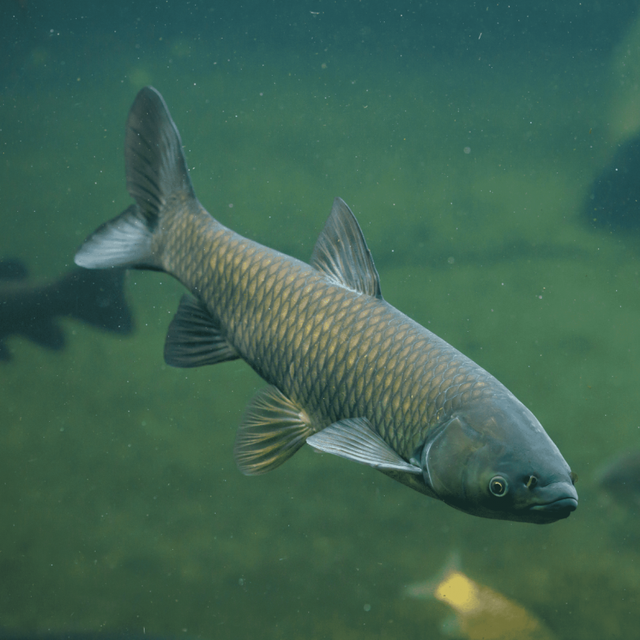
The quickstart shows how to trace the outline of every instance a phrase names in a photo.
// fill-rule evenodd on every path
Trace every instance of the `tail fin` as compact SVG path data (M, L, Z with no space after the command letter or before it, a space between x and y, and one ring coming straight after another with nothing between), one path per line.
M176 202L195 200L195 194L188 173L180 136L161 94L151 87L145 87L137 95L128 115L125 148L125 155L127 186L129 193L137 202L114 219L104 224L88 237L75 256L76 265L88 268L128 267L133 268L163 270L159 235L162 230L162 216L172 195Z

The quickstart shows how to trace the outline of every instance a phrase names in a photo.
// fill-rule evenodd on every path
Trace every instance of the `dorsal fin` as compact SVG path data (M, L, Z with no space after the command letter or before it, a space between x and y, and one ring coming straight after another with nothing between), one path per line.
M312 254L311 265L328 275L332 280L341 285L359 292L382 299L378 274L361 229L353 213L342 199L336 198L333 204L332 211L326 224L317 241Z

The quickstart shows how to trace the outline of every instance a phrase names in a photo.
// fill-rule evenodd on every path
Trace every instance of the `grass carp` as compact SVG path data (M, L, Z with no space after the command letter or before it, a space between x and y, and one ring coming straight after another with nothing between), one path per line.
M578 505L571 469L533 414L490 374L435 335L387 303L382 297L378 273L357 221L348 206L338 197L308 264L240 236L213 218L197 200L188 172L179 133L160 94L150 86L139 91L128 116L125 146L127 188L135 203L91 234L74 257L77 265L88 268L128 267L168 272L192 293L184 296L168 331L164 353L167 364L190 368L242 358L269 384L250 402L236 436L235 459L242 473L254 476L278 467L305 444L370 466L419 491L463 511L483 517L542 523L567 517Z

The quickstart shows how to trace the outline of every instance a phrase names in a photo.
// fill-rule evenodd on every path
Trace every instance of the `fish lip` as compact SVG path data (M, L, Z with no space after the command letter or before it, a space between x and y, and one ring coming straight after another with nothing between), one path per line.
M537 504L530 507L530 510L541 512L546 512L550 515L556 515L560 512L566 512L567 517L572 512L576 510L578 505L578 500L573 497L563 497L548 503Z

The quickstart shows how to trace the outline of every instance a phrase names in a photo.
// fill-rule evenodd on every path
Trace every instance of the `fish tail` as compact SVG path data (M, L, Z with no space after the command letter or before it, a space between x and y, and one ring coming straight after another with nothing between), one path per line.
M75 263L83 268L98 269L121 267L164 271L162 251L164 244L162 237L167 224L166 216L180 206L197 203L184 156L180 136L161 95L153 87L145 87L137 95L128 116L125 146L126 178L128 191L136 202L114 219L102 225L88 237L75 256Z

